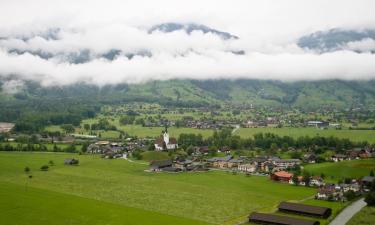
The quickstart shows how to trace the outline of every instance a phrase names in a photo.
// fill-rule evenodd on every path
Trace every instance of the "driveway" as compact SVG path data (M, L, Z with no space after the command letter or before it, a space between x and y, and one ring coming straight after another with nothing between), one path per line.
M329 225L343 225L347 223L352 217L364 207L367 205L364 201L364 198L362 198L351 204L342 211L340 213Z

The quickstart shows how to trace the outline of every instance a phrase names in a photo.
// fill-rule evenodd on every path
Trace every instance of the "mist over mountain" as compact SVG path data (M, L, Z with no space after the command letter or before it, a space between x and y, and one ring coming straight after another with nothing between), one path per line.
M162 24L156 25L149 29L148 32L151 33L158 31L166 33L168 33L176 31L183 31L187 33L188 34L190 34L195 31L201 32L205 34L207 33L211 33L218 36L223 39L225 40L232 39L238 39L240 38L227 32L219 31L211 28L204 25L191 23L186 24L174 23L164 23Z
M320 52L324 52L344 50L352 50L360 53L367 52L371 53L375 53L375 30L364 30L360 31L354 30L345 30L337 28L324 31L319 31L299 38L298 43L300 47L319 51Z

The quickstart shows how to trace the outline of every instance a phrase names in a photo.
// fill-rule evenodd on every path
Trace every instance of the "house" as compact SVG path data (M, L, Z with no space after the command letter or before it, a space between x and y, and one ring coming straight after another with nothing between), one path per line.
M257 169L257 163L253 162L254 163L239 164L237 167L238 171L249 173L254 173Z
M275 166L276 167L280 169L284 169L291 168L297 166L301 164L301 161L298 159L274 159L276 160L272 160L272 161Z
M343 161L348 159L349 158L345 155L341 154L335 154L331 156L331 160L335 162L338 162Z
M207 162L211 164L212 167L221 168L228 168L228 162L234 157L230 156L225 156L227 157L216 157L208 159L207 158Z
M193 154L196 155L207 155L209 152L209 147L207 146L202 146L200 147L195 147L193 151Z
M286 202L284 201L279 204L278 209L281 212L291 213L303 215L316 217L327 218L332 214L332 209L330 208L317 206L302 204L298 203Z
M253 212L249 217L249 222L252 223L266 224L285 225L320 225L320 222L316 221L300 219L300 218L291 217L283 216L272 214L259 213Z
M303 161L306 163L316 163L317 157L316 155L312 153L313 154L308 153L310 154L305 154L303 157Z
M370 176L366 176L362 178L361 181L362 186L367 187L371 186L371 185L374 181L375 177Z
M349 191L353 191L354 193L358 193L360 190L360 185L356 183L352 183L354 184L341 184L339 185L342 191L345 193Z
M239 165L245 161L242 159L230 159L227 163L227 168L231 168L238 167L238 165Z
M171 137L170 139L167 129L163 132L162 136L155 140L154 147L155 145L155 150L160 151L166 150L177 149L178 147L177 141L176 138Z
M328 184L319 188L315 196L315 199L322 200L326 200L337 201L343 199L343 194L340 190L340 188L337 189L335 184Z
M150 171L161 171L166 168L168 167L172 167L173 163L172 160L155 160L157 161L152 161L150 164Z
M312 176L310 179L310 186L314 186L319 187L323 185L324 185L324 180L319 176Z
M272 180L277 181L289 183L292 179L293 175L292 173L289 173L285 171L280 171L276 172L272 174L270 175L272 176L270 176Z
M327 128L329 126L329 122L323 121L308 121L307 124L307 126L313 126L317 128Z
M0 133L5 133L9 132L14 128L15 124L11 123L8 123L0 122Z
M186 171L184 170L188 170L189 167L192 163L192 161L190 160L178 160L173 163L173 167Z
M77 159L71 158L67 158L65 159L64 160L64 164L67 165L78 165L79 164L79 160Z

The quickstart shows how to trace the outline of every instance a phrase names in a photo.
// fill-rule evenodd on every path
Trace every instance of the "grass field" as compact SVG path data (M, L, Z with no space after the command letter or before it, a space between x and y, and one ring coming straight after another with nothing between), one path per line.
M352 218L347 224L348 225L371 225L375 224L375 207L365 207Z
M40 200L48 202L46 203L36 201L35 205L42 205L35 208L34 214L40 209L44 216L43 206L56 208L60 198L75 200L79 197L87 199L87 205L95 205L96 208L91 211L85 207L86 202L76 206L83 214L70 212L65 213L66 210L55 210L60 216L83 222L78 224L85 224L85 215L92 213L97 215L100 210L109 222L106 224L116 224L118 212L123 206L151 212L160 217L160 223L156 219L154 224L186 224L185 222L167 222L184 218L184 219L216 224L232 224L245 220L251 211L271 211L282 200L300 200L311 196L315 193L315 189L288 185L273 182L267 177L254 176L250 177L240 174L236 175L227 172L215 171L200 173L182 173L176 174L143 172L147 165L130 162L122 159L108 160L94 156L57 153L7 153L1 152L0 157L0 181L8 186L2 184L2 193L11 196L22 196L21 190L27 181L30 190L35 191L36 199L42 189L48 191L45 197ZM62 164L65 157L72 157L79 158L80 166L66 166ZM22 216L23 210L10 210L1 214L7 218ZM42 165L47 164L50 159L56 163L46 172L38 170ZM46 224L51 217L47 215L39 218L35 224ZM29 179L23 170L25 166L30 167L33 178ZM8 204L9 199L0 197L0 205ZM129 220L129 224L146 224L140 221L135 223ZM28 208L31 203L25 202L24 208ZM107 208L105 204L113 204L113 208ZM51 204L47 198L51 192ZM165 215L173 216L173 218L164 218ZM42 218L47 220L41 223ZM89 202L94 200L99 203ZM146 219L148 214L143 214ZM9 185L15 185L14 189ZM124 208L125 213L128 208ZM36 215L30 215L31 218Z
M310 164L305 166L306 170L315 175L319 175L323 172L326 176L325 180L330 182L338 180L344 178L359 178L363 176L369 175L370 171L375 169L375 159L370 159L366 160L357 160L338 162L337 163L331 162L316 164Z
M347 138L353 141L359 142L362 141L367 141L371 143L375 143L375 130L348 130L342 129L344 130L329 129L325 130L313 128L293 128L286 127L282 128L240 128L235 134L245 138L248 137L253 137L254 134L259 133L273 133L282 136L291 136L295 138L302 136L308 136L313 137L317 135L327 137L332 136L340 138Z
M59 225L121 225L126 224L130 225L135 224L149 225L156 224L170 224L193 225L208 225L208 223L177 217L125 206L67 194L60 193L38 188L26 187L23 185L14 184L0 181L0 216L1 214L0 224L7 225L14 224L23 225L21 224L34 225L48 224Z

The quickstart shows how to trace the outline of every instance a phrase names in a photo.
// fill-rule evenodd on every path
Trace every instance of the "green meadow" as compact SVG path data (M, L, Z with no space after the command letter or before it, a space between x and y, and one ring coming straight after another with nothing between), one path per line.
M316 164L312 164L306 165L304 169L315 175L319 175L324 173L326 177L325 180L328 181L335 182L340 179L347 178L359 178L369 175L370 171L373 170L375 171L375 159L367 159L365 160L356 160L337 162L329 162Z
M253 137L254 134L259 133L273 133L282 136L290 136L296 138L303 136L308 136L312 137L317 136L329 137L331 136L341 138L347 138L353 141L358 142L367 141L371 143L375 143L375 130L354 130L344 129L340 130L332 129L328 129L322 130L324 129L310 128L292 128L288 127L278 128L265 128L240 128L235 134L245 138L249 137Z
M375 224L375 207L370 207L368 206L364 208L353 217L347 224L348 225L371 225Z
M0 205L7 209L1 211L1 217L6 219L1 224L9 224L13 217L16 224L145 224L151 220L151 224L234 224L244 221L250 212L255 211L271 212L280 201L288 200L297 201L313 196L316 189L295 186L273 182L267 177L252 176L248 177L242 174L235 175L229 172L215 171L196 173L151 173L143 171L148 167L145 163L132 162L122 159L110 160L102 159L97 156L59 153L42 153L0 152L0 192L3 197L0 198ZM63 164L63 160L69 156L80 159L80 166L67 166ZM47 171L40 171L41 166L47 164L51 159L55 164ZM32 170L28 173L23 172L26 165ZM27 177L32 174L32 178Z

